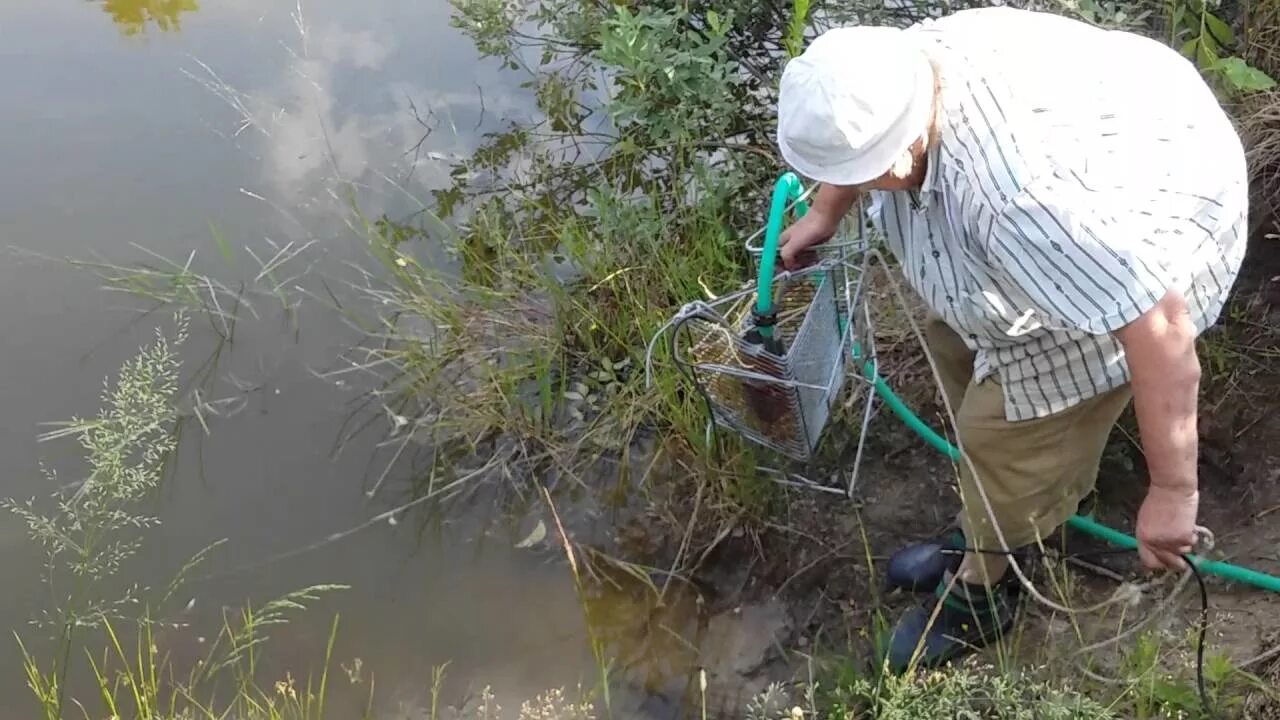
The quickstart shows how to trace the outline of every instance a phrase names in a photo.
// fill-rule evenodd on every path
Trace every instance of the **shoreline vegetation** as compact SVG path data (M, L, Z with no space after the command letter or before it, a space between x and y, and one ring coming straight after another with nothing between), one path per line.
M950 717L1051 718L1206 717L1195 688L1190 632L1151 629L1088 662L1090 678L1049 650L1048 635L1073 649L1125 620L1035 616L1007 647L942 670L885 677L864 663L887 602L875 585L874 505L815 501L773 482L758 466L773 461L732 436L707 434L705 406L658 345L651 379L645 373L646 343L683 303L736 291L752 265L742 241L763 223L769 188L783 168L772 147L770 114L782 63L825 27L854 22L909 23L952 6L927 1L897 4L730 0L617 4L581 0L452 0L454 23L484 55L525 76L543 120L490 134L477 152L451 169L452 184L433 193L428 209L408 218L366 217L356 209L351 226L367 239L374 264L360 288L378 315L330 303L369 336L344 358L351 370L379 378L368 404L390 419L387 445L429 455L411 502L460 507L482 497L541 519L521 544L561 554L583 607L597 673L578 689L556 689L502 711L488 688L455 709L443 694L447 667L424 679L429 701L411 717L552 720L613 717L616 640L593 630L593 596L602 584L632 588L662 608L689 587L713 619L774 596L802 597L836 581L810 571L833 562L860 576L844 610L811 610L845 622L821 634L796 630L786 647L762 649L783 680L707 672L705 659L687 674L679 716L761 720ZM77 419L41 439L80 441L90 473L84 482L29 503L7 502L48 556L47 582L64 598L30 631L53 637L49 650L17 632L34 701L44 718L307 719L338 717L325 703L336 685L365 676L331 655L341 624L333 618L324 657L297 676L266 677L267 632L349 588L319 584L255 606L232 610L198 662L180 667L155 642L184 581L217 547L205 549L177 571L172 586L99 597L97 580L124 577L157 519L141 511L178 445L180 427L228 410L201 398L200 371L184 382L179 354L193 313L227 343L248 296L191 270L191 261L144 266L80 263L111 287L180 311L174 326L122 367L94 419ZM1186 0L1159 3L1078 1L1034 6L1159 37L1194 60L1235 115L1248 143L1258 226L1274 224L1280 147L1280 1L1227 9ZM1243 278L1227 320L1254 335L1209 335L1200 348L1215 387L1231 385L1241 356L1279 378L1265 274ZM1262 716L1280 708L1274 663L1210 651L1203 672L1218 717ZM926 406L933 392L914 363L902 312L873 286L882 358L890 378ZM851 461L861 388L846 393L816 468L837 479ZM258 259L263 294L288 312L317 297L296 294L288 265L308 248L289 245ZM1046 567L1048 585L1069 600L1101 591L1065 564ZM568 511L577 502L611 510L617 520L609 532L579 528ZM921 465L890 439L878 439L879 462L892 472ZM1258 231L1250 255L1263 266L1280 251L1274 237ZM371 675L364 710L351 717L387 717ZM87 673L97 694L69 697L68 676ZM420 260L441 247L453 261L447 271ZM817 558L790 550L818 535ZM1122 444L1116 462L1141 473Z

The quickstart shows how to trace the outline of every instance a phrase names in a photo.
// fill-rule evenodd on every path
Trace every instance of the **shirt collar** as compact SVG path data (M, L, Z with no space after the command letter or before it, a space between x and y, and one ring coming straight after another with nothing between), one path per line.
M914 203L922 207L927 207L931 204L931 200L941 189L940 177L941 173L940 165L941 161L941 139L939 138L928 149L925 156L927 166L925 176L919 189L912 192Z
M939 100L942 118L933 141L926 154L927 170L918 193L919 205L928 206L932 198L942 190L942 155L941 148L948 130L945 123L945 118L952 109L953 99L952 93L949 92L945 69ZM951 64L944 61L945 55L944 48L936 44L929 44L927 51L931 59L946 69Z

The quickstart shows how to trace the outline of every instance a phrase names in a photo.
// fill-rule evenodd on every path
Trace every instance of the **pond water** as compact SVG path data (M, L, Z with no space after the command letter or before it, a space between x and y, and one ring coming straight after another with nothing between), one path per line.
M0 221L7 253L0 267L0 325L5 377L0 386L0 452L6 497L44 496L51 488L38 469L41 461L74 478L80 453L74 441L37 443L43 423L96 413L103 379L169 320L168 310L142 316L138 299L105 290L97 277L56 258L135 263L161 256L183 262L195 252L195 267L229 283L254 274L279 247L307 248L279 272L321 277L346 302L358 302L351 264L371 265L363 240L344 225L343 181L354 182L365 213L405 213L445 176L448 158L469 152L483 131L530 115L531 100L492 63L477 61L468 40L449 27L445 0L200 1L190 0L6 0L0 7ZM207 436L194 427L184 436L177 468L150 510L163 520L121 582L165 583L189 556L218 539L227 539L200 572L212 574L190 586L189 626L160 638L175 658L195 658L224 607L264 601L305 585L340 582L353 589L326 597L297 624L274 629L268 654L291 668L319 661L334 613L341 617L334 663L360 661L384 699L422 702L434 666L448 662L449 700L489 683L508 708L548 687L592 682L595 676L581 612L568 574L554 556L514 548L509 536L482 533L475 518L457 519L426 533L413 518L377 524L339 542L273 562L263 562L354 527L405 499L404 472L394 471L372 499L366 495L390 459L377 428L340 445L363 394L359 383L320 378L360 336L334 312L288 285L291 299L301 300L296 316L258 298L218 360L209 395L236 399L237 415L212 419ZM0 597L0 624L35 642L40 632L24 625L48 600L39 575L43 561L16 518L0 514L0 565L7 579ZM0 640L0 716L29 717L34 712L15 642ZM196 318L184 357L191 372L217 345L208 324Z

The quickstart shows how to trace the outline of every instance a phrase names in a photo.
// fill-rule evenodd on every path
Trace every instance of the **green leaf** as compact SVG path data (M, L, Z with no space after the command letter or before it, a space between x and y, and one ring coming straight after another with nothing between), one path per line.
M1205 12L1203 18L1206 26L1216 43L1224 47L1230 47L1234 45L1235 39L1234 34L1230 27L1220 19L1211 13Z
M1271 89L1276 86L1276 81L1263 71L1250 65L1240 58L1236 57L1223 58L1214 66L1214 70L1220 73L1235 89L1245 92L1251 92Z
M1205 42L1200 42L1197 47L1196 60L1200 68L1208 70L1213 69L1216 67L1220 59L1216 52Z
M1195 59L1196 50L1199 43L1199 38L1194 38L1184 43L1181 49L1181 53L1189 59Z

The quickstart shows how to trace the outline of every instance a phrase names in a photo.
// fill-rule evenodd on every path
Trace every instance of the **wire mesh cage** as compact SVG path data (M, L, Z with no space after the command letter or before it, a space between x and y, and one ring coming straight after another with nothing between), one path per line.
M801 270L777 272L783 219L789 212L799 217L807 213L806 193L794 173L784 173L775 186L767 225L746 239L746 249L753 262L755 280L737 291L711 300L689 302L651 338L646 355L646 374L651 370L654 347L659 337L669 330L671 357L707 404L709 428L723 428L788 458L805 463L813 460L848 377L874 378L876 361L870 314L863 298L863 286L873 251L863 225L844 219L832 239L814 248L817 262ZM761 467L781 475L781 482L852 495L872 408L872 393L867 392L853 473L843 491L783 470Z
M753 336L752 304L758 292L754 289L703 304L682 321L672 338L674 358L686 368L708 405L713 423L788 457L802 461L812 458L846 378L854 325L840 308L853 306L860 284L849 279L862 276L860 268L828 259L802 271L777 274L771 286L776 318L770 343Z

